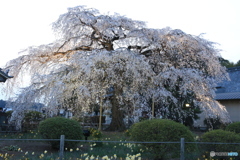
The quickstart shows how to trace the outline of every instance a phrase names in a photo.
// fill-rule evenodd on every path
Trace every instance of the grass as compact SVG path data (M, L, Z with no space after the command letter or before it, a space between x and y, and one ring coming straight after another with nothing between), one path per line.
M126 160L150 160L154 159L150 152L145 148L138 144L132 143L124 143L130 139L125 136L124 132L102 132L100 139L97 135L93 136L93 134L87 139L93 141L93 142L81 142L77 147L73 148L65 148L64 155L64 160L100 160L105 159L112 160L116 159L121 160L119 159ZM43 142L29 141L22 141L15 145L14 142L16 141L7 141L7 145L2 146L0 141L0 159L9 160L37 160L41 159L48 160L55 160L59 159L59 153L57 150L53 150L49 148L43 148L37 151L31 148L24 148L32 143L38 144ZM41 135L36 131L31 131L27 133L5 134L0 134L0 139L42 139ZM210 153L206 152L198 151L189 155L185 155L186 159L207 160L211 160ZM230 160L234 160L234 157L228 157L224 159ZM107 142L94 142L99 140ZM23 143L25 147L21 147L22 142ZM113 142L109 142L110 141L116 141L119 143Z
M143 150L136 144L125 143L123 142L129 139L120 132L103 132L101 138L98 138L91 136L87 139L93 141L93 142L80 142L76 148L65 148L64 155L64 159L93 159L134 159L138 160L142 159L142 155L151 156ZM37 152L33 150L25 150L19 146L15 145L12 145L13 141L8 141L9 145L0 148L0 159L3 158L4 160L13 159L13 160L17 159L22 160L22 159L27 160L49 159L53 160L58 159L59 154L58 151L52 151L45 150L41 152ZM6 134L0 134L0 139L40 139L42 138L37 131L31 131L28 133ZM26 145L31 143L33 141L23 141ZM119 143L111 143L108 141L119 141ZM109 142L94 142L95 141L100 141L107 141Z

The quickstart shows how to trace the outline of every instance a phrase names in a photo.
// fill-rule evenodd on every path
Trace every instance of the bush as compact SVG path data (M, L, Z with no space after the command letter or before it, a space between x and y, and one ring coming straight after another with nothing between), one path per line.
M240 133L240 122L236 122L229 124L226 128L227 131L235 132L236 133Z
M137 123L134 124L130 129L130 133L131 137L130 138L135 141L146 142L179 142L181 138L185 138L186 143L187 142L192 142L194 141L194 137L193 135L187 127L182 124L176 122L171 120L163 119L155 119L151 120L147 120ZM142 145L147 147L149 151L153 153L156 159L162 159L166 158L167 159L179 157L180 153L180 145L179 143L173 144L164 143L160 144L156 143L142 143ZM194 144L186 144L185 146L185 150L187 153L192 152L196 149L196 145Z
M51 139L60 139L61 134L62 135L65 135L65 139L81 140L83 138L82 129L80 125L77 121L60 117L56 117L52 118L49 118L41 122L40 121L39 130L40 134L44 137L42 138ZM72 148L76 146L78 142L72 142L66 141L65 143L65 147L68 148ZM54 149L59 149L60 146L59 141L49 141L49 142Z
M46 116L42 113L37 111L28 111L28 112L24 114L24 117L22 125L22 131L24 132L28 132L28 131L37 129L38 126L40 121L42 121L45 117Z
M28 122L38 122L44 119L45 115L43 113L36 111L27 111L29 112L25 113L23 121Z
M201 140L203 142L211 142L228 143L238 143L240 142L240 138L236 133L228 131L225 131L220 129L218 130L214 130L207 132L202 135ZM239 148L239 146L235 144L204 144L203 147L204 150L207 151L223 152L237 151Z

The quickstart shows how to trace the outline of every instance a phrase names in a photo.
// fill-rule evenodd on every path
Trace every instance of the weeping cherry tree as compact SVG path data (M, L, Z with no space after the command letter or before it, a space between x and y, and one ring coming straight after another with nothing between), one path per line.
M86 8L82 6L69 8L67 13L60 15L57 21L52 24L53 30L56 35L56 39L53 43L35 47L33 46L25 50L23 55L7 63L5 68L10 69L11 73L14 77L14 81L7 81L9 88L17 88L23 75L29 74L31 80L29 86L21 89L15 100L19 105L15 109L14 115L20 120L23 116L22 111L28 108L28 104L38 101L44 102L47 107L49 112L54 113L58 112L59 108L64 106L74 111L76 115L89 110L89 104L103 101L108 93L109 88L113 88L113 93L109 100L111 105L112 121L108 130L123 130L125 127L123 120L127 110L130 109L125 106L130 106L131 114L137 116L143 111L148 111L150 116L151 114L147 102L151 99L153 103L160 103L162 108L156 111L155 115L162 116L175 113L179 116L172 117L181 121L185 112L180 104L183 103L175 93L177 92L182 97L187 97L191 94L191 102L198 107L204 112L206 116L219 116L225 122L229 121L227 112L224 106L220 105L214 98L214 89L217 83L228 78L225 68L220 65L218 58L220 55L214 43L206 40L200 36L195 36L187 34L180 30L172 30L171 28L157 29L153 29L147 28L144 22L133 20L117 14L111 15L102 15L96 9ZM169 107L170 104L175 107ZM69 105L70 100L72 105Z

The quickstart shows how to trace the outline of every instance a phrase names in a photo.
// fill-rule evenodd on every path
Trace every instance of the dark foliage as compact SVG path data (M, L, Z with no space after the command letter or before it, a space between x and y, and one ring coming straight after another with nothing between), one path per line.
M240 142L240 138L236 133L219 129L220 130L214 130L207 132L202 135L201 140L203 142L211 142L228 143L238 143ZM205 151L225 152L229 152L233 151L234 152L239 150L239 145L233 144L204 144L203 147Z
M151 120L147 120L137 123L136 123L131 127L130 132L131 138L133 141L148 142L179 142L181 138L185 138L186 143L187 142L193 142L194 138L192 134L188 128L182 124L176 122L171 120L163 119L155 119ZM147 147L150 152L155 155L155 159L166 159L179 157L180 153L180 144L178 143L161 143L163 144L155 143L142 143L143 146ZM185 146L185 150L187 153L192 152L196 149L196 145L194 144L186 144Z
M82 129L80 125L77 121L60 117L52 117L54 118L49 118L45 120L40 123L39 128L40 134L44 137L42 138L51 139L60 139L61 134L62 135L65 135L65 139L81 140L83 137ZM71 148L75 147L78 143L79 142L66 141L65 143L65 147L67 148ZM59 141L49 141L49 142L54 149L59 149L60 146Z

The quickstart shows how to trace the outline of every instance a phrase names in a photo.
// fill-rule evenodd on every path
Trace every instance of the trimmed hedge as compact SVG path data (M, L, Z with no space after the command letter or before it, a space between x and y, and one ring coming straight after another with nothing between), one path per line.
M203 142L211 142L228 143L240 143L240 135L239 137L236 133L219 129L218 130L214 130L207 132L202 135L201 140ZM210 151L221 152L225 151L224 152L238 151L239 149L239 145L231 144L204 144L203 147L205 151Z
M80 125L77 121L61 117L52 117L54 118L49 118L43 121L39 124L39 131L43 138L50 139L60 139L61 134L62 135L65 135L65 139L81 140L83 137L82 129ZM79 142L72 142L66 141L65 143L65 147L67 148L71 148L75 147L78 143ZM60 146L59 141L49 141L49 142L54 149L59 149Z
M130 137L133 141L148 142L179 142L181 138L185 138L186 143L187 142L194 142L194 137L190 130L185 126L184 125L171 120L163 119L155 119L151 120L147 120L136 123L130 128L130 133L131 137ZM180 144L178 143L149 143L142 143L142 145L148 148L148 150L154 154L156 160L157 159L167 159L179 157L180 153ZM192 152L196 150L196 145L194 144L185 144L185 151L188 153Z
M224 130L234 132L238 134L240 133L240 122L235 122L230 124L226 127L226 129Z

